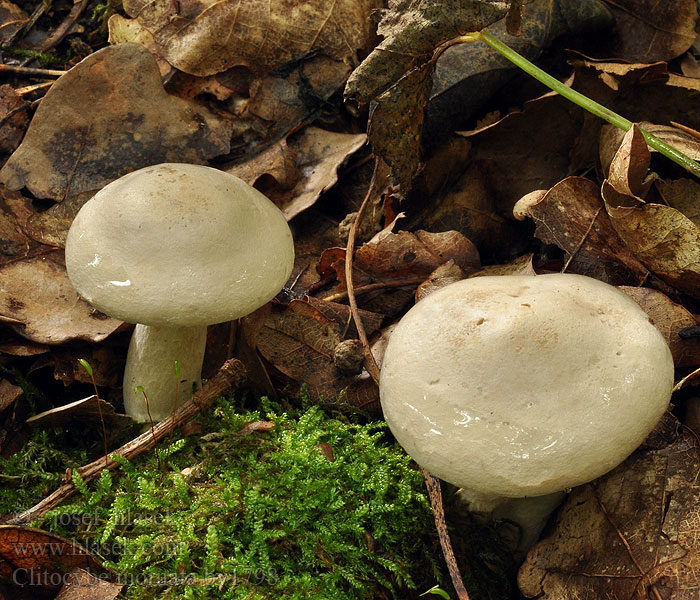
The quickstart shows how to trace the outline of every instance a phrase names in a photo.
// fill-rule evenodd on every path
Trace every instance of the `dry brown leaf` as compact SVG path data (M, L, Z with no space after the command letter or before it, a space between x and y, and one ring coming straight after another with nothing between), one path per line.
M432 78L433 64L426 63L405 74L398 82L376 98L371 104L368 128L368 134L374 153L382 158L392 169L392 173L395 183L404 191L410 189L413 177L417 172L422 159L421 152L421 139L424 117L424 109L427 104L432 86Z
M259 73L269 71L313 50L320 50L337 60L353 57L356 51L366 47L371 34L371 13L378 5L377 0L341 0L331 3L318 0L295 3L286 1L273 3L265 0L220 0L216 2L173 2L169 0L123 0L124 11L137 21L124 28L123 18L110 17L110 32L119 28L122 39L131 35L136 39L142 39L141 28L151 35L156 46L171 65L184 72L200 76L212 75L238 65L244 65Z
M608 207L608 213L618 233L628 247L640 262L668 284L696 298L700 298L700 230L691 220L675 209L668 206L655 204L645 204L639 208L629 207ZM604 198L608 198L604 186Z
M421 162L420 145L424 114L432 86L433 63L428 61L439 44L464 33L479 30L505 16L512 3L487 0L466 3L459 0L437 0L430 2L418 0L393 0L383 15L377 32L385 38L351 75L345 88L345 97L362 104L372 101L368 134L375 153L391 166L395 180L404 193L408 190Z
M453 260L449 261L438 267L430 274L428 278L417 287L415 294L416 302L420 301L428 295L455 282L465 278L466 274L459 266L455 264Z
M5 379L0 379L0 412L12 405L16 400L22 396L23 392L20 386L15 386Z
M679 333L682 329L697 325L697 320L688 310L681 305L674 302L664 294L656 290L643 287L619 286L620 289L635 300L649 316L653 323L664 337L670 348L676 367L688 367L700 365L700 338L680 338Z
M682 213L692 221L696 226L700 227L700 185L697 181L689 179L667 180L661 180L657 179L655 183L660 196L664 202Z
M643 162L648 166L649 154L645 144L643 149L639 141L642 137L638 128L634 126L625 135L622 145L613 158L610 169L611 177L603 182L602 193L607 212L615 229L632 254L647 268L668 284L694 297L700 298L700 229L687 217L672 207L658 204L642 203L639 197L631 194L637 191L645 191L646 185L640 181L644 175ZM638 166L633 170L626 170L630 163L629 152L637 153L638 157L632 161Z
M616 0L607 2L615 17L617 35L613 55L631 62L650 62L673 59L685 52L695 41L695 28L698 21L698 3L694 0L676 0L672 2L659 2L655 0Z
M192 102L168 95L163 88L159 72L151 53L136 44L121 44L99 50L81 62L56 81L43 99L32 120L24 140L0 172L0 178L10 189L17 190L25 186L37 197L57 200L100 189L109 182L135 169L163 162L182 162L202 164L208 159L228 152L231 127L207 109Z
M521 256L505 264L489 265L480 269L469 275L469 277L486 276L521 275L534 276L536 273L533 264L533 254L529 253Z
M314 204L323 192L332 187L337 181L337 171L347 158L365 144L366 134L349 134L326 131L315 127L307 127L302 131L279 143L247 162L228 168L227 172L237 176L264 192L283 212L286 218L290 220Z
M422 231L410 232L402 231L395 234L388 234L376 242L370 242L356 249L353 262L353 277L356 288L371 282L411 279L420 279L415 285L426 279L437 267L451 260L465 272L471 272L478 268L480 264L477 250L467 238L455 231L436 233ZM323 253L318 269L323 275L335 271L340 284L339 289L345 289L345 248L331 248Z
M517 77L522 72L500 54L481 41L452 46L440 57L436 65L433 88L427 109L424 139L431 151L447 133L463 127L472 118L489 106L488 101L495 93ZM507 29L507 19L495 22L488 27L488 32L529 60L534 61L559 38L580 35L590 35L596 32L607 33L613 22L612 15L600 0L530 0L522 3L522 33L510 35ZM491 113L478 123L483 126L493 119L495 113ZM510 104L515 104L518 100L509 98Z
M421 228L434 231L457 230L471 240L477 246L483 262L501 262L525 251L531 242L532 232L532 225L520 223L513 219L509 209L503 210L498 206L498 194L493 190L488 173L490 168L481 161L473 161L465 168L457 169L453 172L462 173L452 186L444 192L439 189L429 195L434 201L430 203L420 221ZM447 173L446 177L452 180L452 173Z
M518 577L519 586L525 595L543 600L560 600L564 598L645 600L649 598L680 600L696 599L700 593L697 571L700 566L700 539L698 535L700 488L697 483L697 474L700 469L700 453L697 438L683 429L676 439L666 445L659 443L636 452L621 465L605 476L572 492L558 517L554 532L530 551Z
M78 361L83 358L91 365L95 382L99 386L117 388L122 385L125 364L130 336L128 334L112 340L107 344L100 344L87 346L71 344L52 348L50 354L43 356L36 361L34 368L46 366L54 369L54 379L61 381L66 387L76 381L92 385L92 379ZM128 332L127 325L123 328Z
M86 569L93 573L111 578L114 574L107 570L90 554L75 542L36 528L10 525L0 525L0 580L13 583L17 586L29 585L37 596L44 596L50 592L56 593L61 587L64 581L64 575L75 567Z
M352 74L346 87L345 96L365 105L400 80L403 75L426 61L432 55L434 48L442 42L471 31L477 31L505 16L511 3L486 0L465 3L460 0L436 0L429 2L418 0L390 0L388 10L382 12L382 17L377 33L385 38Z
M103 340L123 323L100 313L79 297L67 276L61 255L57 251L47 255L7 264L0 269L0 279L3 283L0 289L0 319L9 322L11 327L21 335L35 342L46 344L58 344L75 338L94 342Z
M55 600L113 600L119 595L124 585L110 582L98 577L96 577L84 569L75 568L64 576L64 583L62 588Z
M626 284L637 285L643 282L647 275L647 270L629 251L620 239L604 209L597 185L584 177L567 177L549 190L536 203L530 203L525 210L536 225L536 237L549 244L555 244L566 253L566 270L596 278L611 284Z
M337 247L340 243L338 228L338 222L313 207L298 218L299 234L295 236L295 262L292 277L294 285L291 291L294 297L300 297L306 294L310 287L317 285L319 281L318 263L323 252L330 247Z
M64 247L68 231L77 213L86 201L94 194L91 190L65 199L42 212L32 214L27 220L24 228L26 234L39 243L54 247Z
M264 358L285 375L300 384L307 383L312 399L322 399L327 402L344 401L367 410L376 411L378 407L378 389L367 376L345 376L335 367L333 359L335 347L343 340L357 337L348 306L306 297L304 300L293 300L287 308L274 307L270 316L258 338L258 348ZM381 316L365 311L359 311L364 325L369 335L378 329L382 320Z
M624 136L620 145L616 151L611 162L607 179L608 183L620 197L614 205L637 206L646 196L653 181L647 177L651 157L651 153L641 132L637 125L633 125L631 129ZM611 202L612 198L607 198L607 202Z
M118 14L114 14L108 19L109 33L109 40L110 44L115 45L125 43L131 43L138 44L148 49L156 60L161 75L164 76L172 70L170 63L166 60L160 48L156 43L152 34L147 30L141 26L137 20L127 19Z
M695 129L700 129L700 80L668 72L668 63L662 62L649 65L594 61L576 55L568 62L575 67L574 88L588 97L602 104L633 122L646 122L660 115L665 123L676 122ZM588 123L589 128L595 130L596 137L601 125L600 119L591 119Z
M290 149L285 139L271 146L259 154L243 163L237 164L226 169L227 172L240 178L250 185L255 187L267 195L272 191L278 189L278 194L293 189L301 177L301 172L297 164L298 158L297 154Z

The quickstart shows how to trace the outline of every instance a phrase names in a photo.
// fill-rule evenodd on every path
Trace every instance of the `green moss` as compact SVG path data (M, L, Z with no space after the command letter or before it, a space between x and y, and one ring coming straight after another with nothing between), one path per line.
M432 517L420 475L400 447L388 441L383 423L354 424L343 418L329 418L316 406L294 415L266 402L263 411L236 411L231 402L222 400L204 425L205 434L176 441L169 449L165 474L154 456L123 461L119 473L104 472L98 481L87 484L78 480L80 499L57 509L35 524L73 538L102 555L131 585L124 595L132 600L161 599L340 599L387 598L419 585L425 590L436 582ZM275 425L245 433L245 425L263 420Z
M49 66L59 64L63 61L52 54L51 54L13 46L4 45L0 47L3 51L18 57L29 58L38 60L42 65Z
M7 459L0 456L0 515L10 514L30 507L58 486L60 479L68 467L77 467L87 462L86 452L82 450L61 450L62 446L70 448L70 444L64 445L60 443L62 435L56 436L44 430L36 430L23 446L21 451L16 453Z

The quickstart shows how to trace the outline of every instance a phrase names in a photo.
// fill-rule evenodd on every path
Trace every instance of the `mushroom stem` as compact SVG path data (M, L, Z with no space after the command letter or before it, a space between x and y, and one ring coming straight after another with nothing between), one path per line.
M137 324L130 342L123 381L123 397L126 412L139 422L149 422L149 414L154 422L166 418L174 409L176 398L178 407L190 398L193 392L193 385L201 386L201 371L206 343L207 326L177 327L160 327ZM143 392L135 391L140 385L148 398L148 411ZM176 378L174 365L178 361L180 376Z
M458 498L469 505L470 511L483 514L489 518L498 521L503 521L512 525L512 531L500 531L517 557L523 558L532 545L536 543L551 514L556 510L566 495L563 491L539 496L514 498L487 495L462 488L458 492Z

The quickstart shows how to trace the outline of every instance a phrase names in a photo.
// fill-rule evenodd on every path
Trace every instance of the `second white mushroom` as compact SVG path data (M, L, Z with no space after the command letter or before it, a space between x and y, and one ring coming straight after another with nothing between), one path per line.
M401 320L390 337L381 372L380 393L384 415L396 439L418 463L437 476L460 487L474 510L489 513L507 508L508 515L524 528L521 549L533 541L560 491L588 482L614 468L638 447L666 410L673 385L674 370L671 354L664 339L637 304L613 286L580 275L554 274L534 276L477 277L452 284L420 300Z

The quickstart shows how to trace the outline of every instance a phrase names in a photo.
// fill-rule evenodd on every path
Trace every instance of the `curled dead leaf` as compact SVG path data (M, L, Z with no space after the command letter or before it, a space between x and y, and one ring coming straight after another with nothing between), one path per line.
M366 134L350 134L327 131L316 127L308 127L286 140L282 140L259 155L241 164L228 168L227 172L237 176L264 192L283 212L286 218L290 220L314 204L323 192L332 187L338 180L337 171L347 158L363 146L366 140Z
M618 235L605 211L597 185L584 177L567 177L543 194L536 192L515 204L519 211L528 215L536 224L535 236L546 243L558 245L566 254L566 271L590 276L612 284L639 284L646 278L647 272L643 265L633 256Z
M603 182L602 193L607 213L616 231L631 253L648 269L670 285L694 297L700 297L700 229L687 217L671 206L643 202L640 193L645 195L649 188L646 173L649 163L649 152L638 128L634 125L624 136L622 144L612 159L609 178Z

